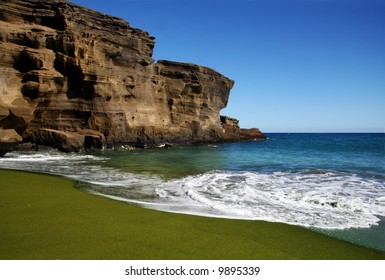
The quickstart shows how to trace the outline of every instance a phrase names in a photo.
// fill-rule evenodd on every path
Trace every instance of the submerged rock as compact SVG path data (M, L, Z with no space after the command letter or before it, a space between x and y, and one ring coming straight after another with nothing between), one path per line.
M42 1L38 0L0 0L0 126L3 130L14 129L23 142L51 146L63 151L76 151L83 149L129 146L157 146L163 143L198 143L249 139L264 136L258 133L242 131L237 124L221 120L219 113L227 104L230 90L235 82L212 69L194 64L162 60L155 63L152 57L155 39L146 32L132 27L124 20L84 8L63 0ZM0 136L1 145L7 145Z

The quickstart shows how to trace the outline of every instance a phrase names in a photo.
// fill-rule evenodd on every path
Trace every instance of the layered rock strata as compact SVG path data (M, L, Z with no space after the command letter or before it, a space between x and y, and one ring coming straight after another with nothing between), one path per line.
M152 146L164 143L195 143L237 140L264 136L239 129L238 124L220 117L219 113L227 104L229 94L234 82L210 68L188 63L181 63L162 60L154 63L152 56L155 40L146 32L132 27L124 20L84 8L63 0L0 0L0 134L0 150L13 149L18 142L29 142L39 145L48 145L63 151L77 151L81 149L111 147L124 145L143 146Z

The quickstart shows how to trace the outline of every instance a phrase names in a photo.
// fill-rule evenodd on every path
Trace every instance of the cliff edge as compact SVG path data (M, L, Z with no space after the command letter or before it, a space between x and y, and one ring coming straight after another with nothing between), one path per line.
M152 57L155 39L146 32L132 27L124 20L78 6L63 0L0 0L0 149L2 154L13 149L21 142L29 142L35 145L47 145L63 151L77 151L82 149L107 147L111 148L123 145L142 146L153 146L163 143L196 143L265 138L258 130L241 130L236 120L218 115L227 104L229 94L234 82L212 69L194 64L173 62L164 60L155 63Z

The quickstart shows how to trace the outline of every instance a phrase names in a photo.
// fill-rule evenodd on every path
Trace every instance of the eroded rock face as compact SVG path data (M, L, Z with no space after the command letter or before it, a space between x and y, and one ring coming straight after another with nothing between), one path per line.
M154 62L152 56L155 40L147 32L130 27L124 20L90 10L62 0L0 0L0 127L2 131L12 129L22 137L22 141L51 146L64 151L71 151L94 147L112 147L124 144L140 146L164 143L186 143L237 140L238 126L223 125L218 112L226 106L233 81L209 68L191 64L163 61Z
M238 141L247 140L255 140L257 141L266 139L266 136L257 128L245 129L241 129L239 126L239 122L237 119L228 117L226 116L221 116L221 123L223 128L224 136L223 140L225 141L229 141L240 140Z
M0 149L0 156L2 156L9 151L13 150L22 140L22 137L13 129L1 129L0 127L0 144L1 142Z

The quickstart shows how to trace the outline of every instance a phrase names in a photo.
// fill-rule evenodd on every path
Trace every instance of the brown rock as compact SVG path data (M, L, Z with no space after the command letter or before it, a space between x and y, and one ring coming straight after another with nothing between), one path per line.
M2 156L6 153L12 150L23 140L21 136L13 129L1 129L0 127L0 156Z
M237 119L228 117L226 116L220 116L224 134L224 140L228 141L232 141L236 140L240 141L251 140L265 140L266 136L257 128L245 129L241 129L239 126L239 122Z
M234 82L212 69L189 63L181 63L162 60L154 63L152 56L155 40L147 32L133 28L124 20L87 9L63 0L42 1L38 0L0 0L0 129L15 129L25 142L30 141L39 145L48 145L65 151L126 145L139 146L152 146L164 143L194 143L247 139L247 134L237 135L240 127L225 124L225 133L218 112L227 105L229 93Z
M257 140L265 140L267 137L257 128L253 128L249 129L241 129L240 132L241 136L243 139L244 140L250 140L248 139Z

